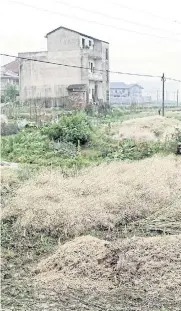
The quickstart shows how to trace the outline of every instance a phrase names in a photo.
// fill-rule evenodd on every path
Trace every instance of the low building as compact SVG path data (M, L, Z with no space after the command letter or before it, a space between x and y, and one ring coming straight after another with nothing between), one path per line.
M16 85L17 89L19 89L19 64L18 60L15 60L1 67L1 76L0 91L2 95L4 90L8 84Z
M79 101L84 105L89 102L109 102L109 43L95 38L91 36L64 27L60 27L46 34L47 44L47 51L43 52L27 53L20 53L19 56L26 58L31 58L45 62L36 62L29 60L21 59L20 64L20 100L23 101L38 100L48 102L56 106L60 106L75 103Z
M110 100L111 104L124 104L139 103L143 102L143 98L142 93L143 87L137 84L126 84L123 82L111 82L110 85Z

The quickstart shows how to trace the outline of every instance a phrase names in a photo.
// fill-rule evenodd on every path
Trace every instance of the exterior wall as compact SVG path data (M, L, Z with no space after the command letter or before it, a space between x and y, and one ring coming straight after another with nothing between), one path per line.
M103 77L103 81L102 85L103 91L103 101L107 103L109 103L109 82L110 80L109 75L110 77L109 70L109 44L102 42L102 61ZM106 59L106 48L108 51L108 59Z
M129 88L112 88L110 91L110 102L113 104L117 103L118 104L127 104L131 103L135 101L137 102L141 102L143 101L142 92L142 88L136 85Z
M47 35L47 52L41 52L18 54L21 56L36 58L42 60L77 66L81 68L76 68L66 67L50 64L40 63L31 61L21 60L20 67L20 100L25 101L29 99L42 98L54 98L67 97L68 95L67 87L72 84L83 84L87 85L87 90L91 89L91 95L88 90L88 99L92 100L92 90L95 90L97 100L105 102L109 102L109 44L102 42L102 41L90 38L64 28L61 28ZM90 71L89 67L91 62L93 63L94 71Z
M70 107L75 108L85 108L87 101L86 95L86 91L69 91L68 94L69 95L68 98L70 105Z
M95 89L95 85L97 85L97 94L98 98L97 99L106 103L109 102L109 44L102 42L98 40L94 40L93 43L93 48L89 49L83 49L81 50L82 60L82 67L89 68L90 68L90 64L92 61L94 69L93 73L91 70L82 69L82 83L87 83L88 80L89 82L89 89ZM90 92L89 91L89 96L90 100L92 100L92 96ZM106 53L106 48L108 51L108 53ZM108 56L108 59L106 59L106 56Z
M53 32L47 36L47 49L49 52L62 51L68 51L79 50L80 48L80 35L77 33L62 28L58 30Z
M22 60L20 66L20 100L23 101L34 98L55 98L66 97L68 94L67 90L67 86L71 84L77 84L81 83L81 70L78 68L67 67L56 65ZM42 59L41 60L54 62L64 64L68 64L72 65L81 66L81 62L80 53L77 51L69 51L65 53L63 52L47 52L40 56L36 53L37 54L32 55L32 58Z
M134 85L136 86L133 86L130 90L130 96L139 97L143 96L142 95L142 88L139 88L141 87Z

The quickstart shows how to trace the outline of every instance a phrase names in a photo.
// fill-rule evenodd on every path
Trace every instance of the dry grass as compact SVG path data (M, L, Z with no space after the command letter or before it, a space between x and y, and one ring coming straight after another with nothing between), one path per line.
M151 140L155 140L159 139L163 140L167 137L169 137L175 132L176 128L177 128L181 129L181 125L180 121L173 118L169 118L158 116L151 116L147 117L137 118L125 121L121 124L117 124L113 125L113 133L115 134L115 138L120 139L126 139L124 138L130 139L147 141Z
M18 182L18 180L17 171L11 168L1 166L0 168L1 184L7 186L11 186L13 184Z
M122 240L111 246L107 242L88 236L78 238L59 247L53 255L39 263L36 271L38 274L35 280L35 286L53 289L60 293L71 288L74 290L80 289L85 294L93 290L95 297L101 295L108 295L108 291L112 291L114 298L114 302L124 296L124 302L133 300L136 306L138 301L144 308L140 310L152 310L153 307L180 305L181 301L181 236L143 238L135 238Z
M16 197L12 199L11 206L7 207L4 211L3 217L14 215L18 215L16 225L30 229L48 232L51 234L59 234L65 237L72 237L89 232L94 229L99 230L112 230L117 227L124 226L138 220L144 219L162 208L171 208L176 205L180 206L180 200L181 168L181 159L173 156L167 157L156 157L132 163L118 162L91 168L76 177L72 177L65 179L58 171L46 171L40 174L35 178L25 182L19 190L18 188Z
M41 282L47 284L48 281L49 286L54 285L55 279L64 289L68 286L72 285L76 288L84 288L84 289L92 287L92 289L96 286L98 289L104 291L106 287L108 289L111 284L109 281L112 272L111 267L105 267L104 259L108 256L110 252L109 248L110 244L107 242L91 236L83 236L75 239L60 246L58 248L53 255L41 261L37 266L35 271L38 275L36 279L37 282Z
M166 116L170 118L174 118L180 120L181 122L181 110L179 111L170 111L166 112Z
M0 168L0 172L1 182L0 186L1 202L2 206L3 206L8 202L9 198L9 194L12 190L13 187L17 185L19 181L18 178L17 171L11 168L9 168L1 166Z
M128 293L133 294L140 293L140 296L145 296L146 302L152 304L158 301L164 303L168 300L174 302L181 302L181 235L177 236L145 238L138 238L122 241L118 244L120 253L117 265L117 276L121 288L127 290Z

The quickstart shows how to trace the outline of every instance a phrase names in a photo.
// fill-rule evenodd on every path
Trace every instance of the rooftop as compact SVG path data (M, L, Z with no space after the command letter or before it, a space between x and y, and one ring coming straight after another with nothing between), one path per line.
M18 59L17 59L13 61L4 65L3 67L5 71L11 71L12 73L19 74L19 63Z
M88 35L86 34L84 34L75 30L70 29L63 26L61 26L53 30L46 34L45 38L49 37L47 36L61 29L67 30L78 34L85 37L95 40L101 41L106 43L109 44L109 42L102 40L96 38Z
M110 84L110 88L113 89L129 89L133 87L134 86L136 86L142 89L143 89L143 87L137 84L126 84L123 82L111 82Z
M85 88L87 86L84 84L71 84L73 85L69 85L67 89L69 90L76 89L80 89L81 90Z

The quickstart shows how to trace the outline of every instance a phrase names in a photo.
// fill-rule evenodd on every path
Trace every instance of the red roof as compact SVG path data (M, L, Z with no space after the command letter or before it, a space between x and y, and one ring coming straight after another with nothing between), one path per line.
M19 62L20 61L17 60L13 61L3 66L5 69L6 70L8 70L14 73L19 74Z

